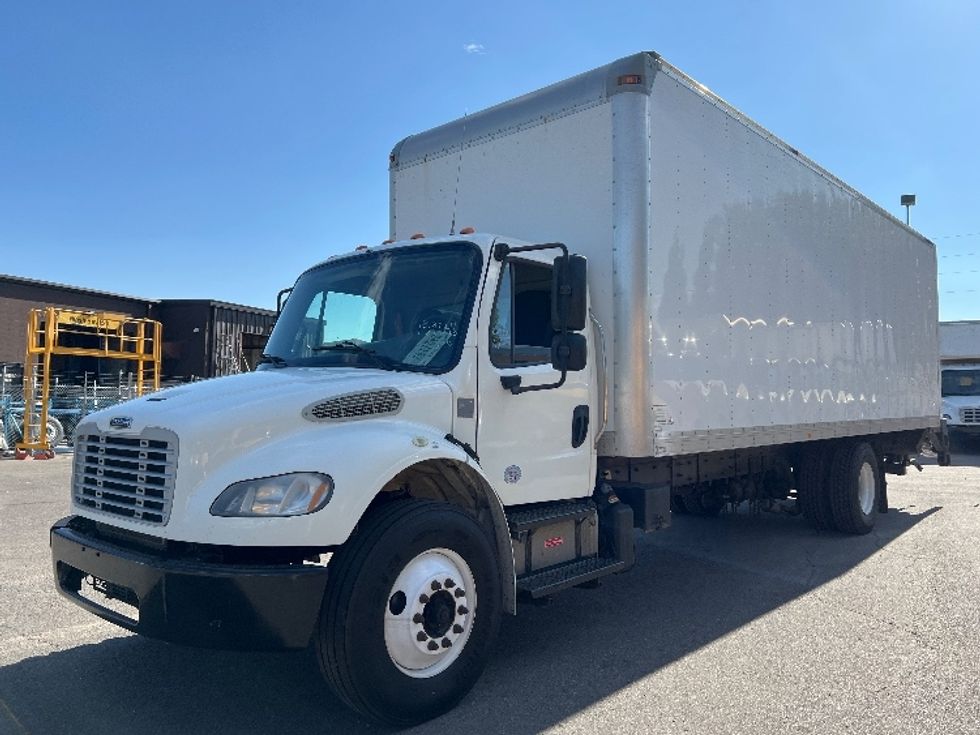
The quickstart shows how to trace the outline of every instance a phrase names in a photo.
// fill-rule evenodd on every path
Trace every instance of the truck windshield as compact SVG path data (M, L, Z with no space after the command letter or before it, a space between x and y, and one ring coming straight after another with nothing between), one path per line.
M266 347L266 369L294 366L336 367L364 367L437 373L449 370L458 362L481 270L482 255L472 243L446 243L366 252L331 262L303 274L295 284Z
M943 396L980 396L980 369L973 370L942 370L942 387L941 391Z

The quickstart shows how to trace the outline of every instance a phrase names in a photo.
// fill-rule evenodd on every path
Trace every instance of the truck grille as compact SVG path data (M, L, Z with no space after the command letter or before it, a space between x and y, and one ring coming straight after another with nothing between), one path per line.
M146 429L141 435L130 436L87 431L77 435L76 440L73 480L73 497L77 505L105 513L157 525L165 525L168 521L172 503L177 461L177 438L173 433L159 429Z
M980 408L964 408L960 411L962 423L980 423Z

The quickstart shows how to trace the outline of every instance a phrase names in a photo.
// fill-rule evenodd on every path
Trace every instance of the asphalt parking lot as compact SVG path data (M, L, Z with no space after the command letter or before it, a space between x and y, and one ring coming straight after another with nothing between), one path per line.
M519 617L505 619L494 658L473 693L453 712L416 730L422 732L873 733L980 733L980 453L958 453L953 467L928 466L888 482L892 508L868 537L812 532L799 517L784 513L742 513L711 519L676 517L673 529L639 539L637 567L594 590L571 590L544 606L522 607ZM310 653L246 654L187 649L138 638L99 620L63 600L54 592L47 547L47 527L68 511L69 454L44 462L0 461L0 734L208 733L329 733L379 731L346 711L323 686Z

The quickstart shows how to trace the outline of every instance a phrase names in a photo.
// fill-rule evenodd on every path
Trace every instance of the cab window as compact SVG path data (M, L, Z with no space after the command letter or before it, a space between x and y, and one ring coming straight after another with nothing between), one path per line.
M552 266L545 264L513 259L508 261L500 281L491 319L490 342L490 354L492 365L502 368L549 363L551 343L554 334L551 322L551 290Z

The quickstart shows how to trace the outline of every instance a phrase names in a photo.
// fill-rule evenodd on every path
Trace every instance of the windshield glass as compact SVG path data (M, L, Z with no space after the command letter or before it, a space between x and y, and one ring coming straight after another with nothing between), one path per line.
M971 370L942 370L942 396L980 396L980 368Z
M365 253L329 263L301 275L288 299L265 349L270 362L264 368L289 366L366 367L427 372L446 372L458 362L483 260L477 246L467 243L449 243L440 245L407 247Z

